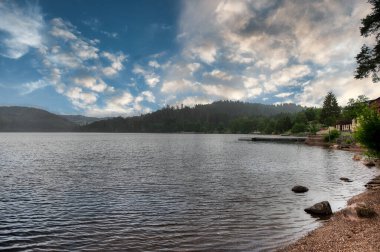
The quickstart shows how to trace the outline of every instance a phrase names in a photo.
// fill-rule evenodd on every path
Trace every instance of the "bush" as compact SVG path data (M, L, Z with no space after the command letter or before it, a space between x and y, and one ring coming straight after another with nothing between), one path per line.
M306 124L302 123L295 123L292 128L291 131L293 133L298 133L307 131L307 127Z
M361 115L358 119L359 125L355 133L355 137L358 142L365 146L368 150L368 155L380 158L380 114L374 109L367 108L363 110Z
M332 130L331 130L329 134L324 135L324 140L325 142L329 142L329 141L331 142L338 138L340 136L340 132L338 130L334 129Z

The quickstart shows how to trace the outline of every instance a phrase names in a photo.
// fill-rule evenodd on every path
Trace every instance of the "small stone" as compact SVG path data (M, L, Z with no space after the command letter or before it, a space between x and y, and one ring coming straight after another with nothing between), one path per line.
M350 179L345 177L342 177L339 179L345 182L354 182Z
M322 201L308 208L304 209L304 211L310 214L317 215L331 215L332 213L331 207L328 201Z
M372 218L376 216L377 214L374 210L374 209L364 204L358 204L355 209L358 217L363 218Z
M308 191L309 189L307 187L299 185L295 185L297 186L294 186L291 190L296 193L304 193Z
M358 154L355 154L353 158L354 161L360 161L362 157Z

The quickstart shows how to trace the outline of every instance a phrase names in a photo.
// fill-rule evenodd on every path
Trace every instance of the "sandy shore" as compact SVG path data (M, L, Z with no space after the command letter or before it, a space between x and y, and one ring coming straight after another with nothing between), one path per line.
M371 188L367 189L364 193L355 196L349 200L347 208L335 213L324 225L311 232L304 237L294 243L283 248L277 251L362 251L371 252L373 251L380 252L380 175L369 183ZM356 216L356 206L365 204L376 212L375 217L369 218L363 218Z

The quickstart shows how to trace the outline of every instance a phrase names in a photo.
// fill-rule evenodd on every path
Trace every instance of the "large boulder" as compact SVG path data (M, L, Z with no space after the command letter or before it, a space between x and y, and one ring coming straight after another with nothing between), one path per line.
M322 201L308 208L304 209L304 211L310 214L317 215L331 215L332 213L331 207L328 201Z
M299 185L295 185L297 186L294 186L291 190L296 193L303 193L308 191L309 189L307 187Z

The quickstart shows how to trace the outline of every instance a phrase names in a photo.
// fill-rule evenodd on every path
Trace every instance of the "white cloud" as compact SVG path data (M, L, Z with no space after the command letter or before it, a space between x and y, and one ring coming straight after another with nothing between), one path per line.
M151 91L143 91L141 94L144 98L146 100L149 102L154 103L155 101L155 97Z
M217 69L212 70L214 71L204 73L203 76L206 77L211 77L221 80L226 80L224 81L232 80L233 76L232 76L227 73Z
M192 75L201 68L201 64L194 62L195 63L190 63L185 66L190 70L190 74Z
M278 85L281 86L287 86L294 85L294 81L307 75L311 72L309 67L306 65L295 65L288 67L281 70L272 75L272 81Z
M161 92L166 93L174 93L183 92L191 90L195 90L198 89L199 85L198 83L192 83L191 81L184 79L180 79L182 80L176 80L168 81L164 82L161 88Z
M73 79L74 83L87 88L95 92L99 92L97 93L103 92L107 90L108 86L101 78L97 78L89 76L84 76L80 77L76 77Z
M157 61L153 60L151 61L150 62L149 60L148 65L154 68L160 68L160 65Z
M155 72L148 71L144 69L139 65L136 64L133 69L133 73L134 73L143 77L147 85L152 88L156 86L160 81L160 76L154 73Z
M83 92L83 90L81 88L77 87L72 87L74 88L70 88L66 93L67 97L70 99L74 106L83 109L87 108L89 105L94 104L97 100L97 96L95 93L89 92Z
M280 98L285 98L290 96L294 94L293 92L285 92L277 94L274 96Z
M208 104L212 102L212 100L211 99L207 97L191 96L189 97L187 97L180 102L179 103L184 105L185 106L194 107L195 105L204 104Z
M47 82L41 79L36 81L24 83L21 87L22 91L21 94L24 95L34 92L34 91L45 87L49 85Z
M10 58L17 59L26 54L29 50L29 48L40 48L43 44L43 39L42 32L45 26L43 18L38 7L31 4L24 8L23 9L18 7L16 2L12 1L2 1L0 4L0 32L4 33L0 43L0 55Z
M213 96L217 96L219 98L236 100L240 100L246 97L247 97L247 93L242 89L221 85L202 85L202 89L204 90L206 94Z
M111 62L111 66L110 66L103 68L103 73L107 76L111 76L115 75L123 69L123 63L126 59L126 55L125 55L121 52L120 52L117 54L113 54L109 52L104 52L103 51L102 56L106 58Z

